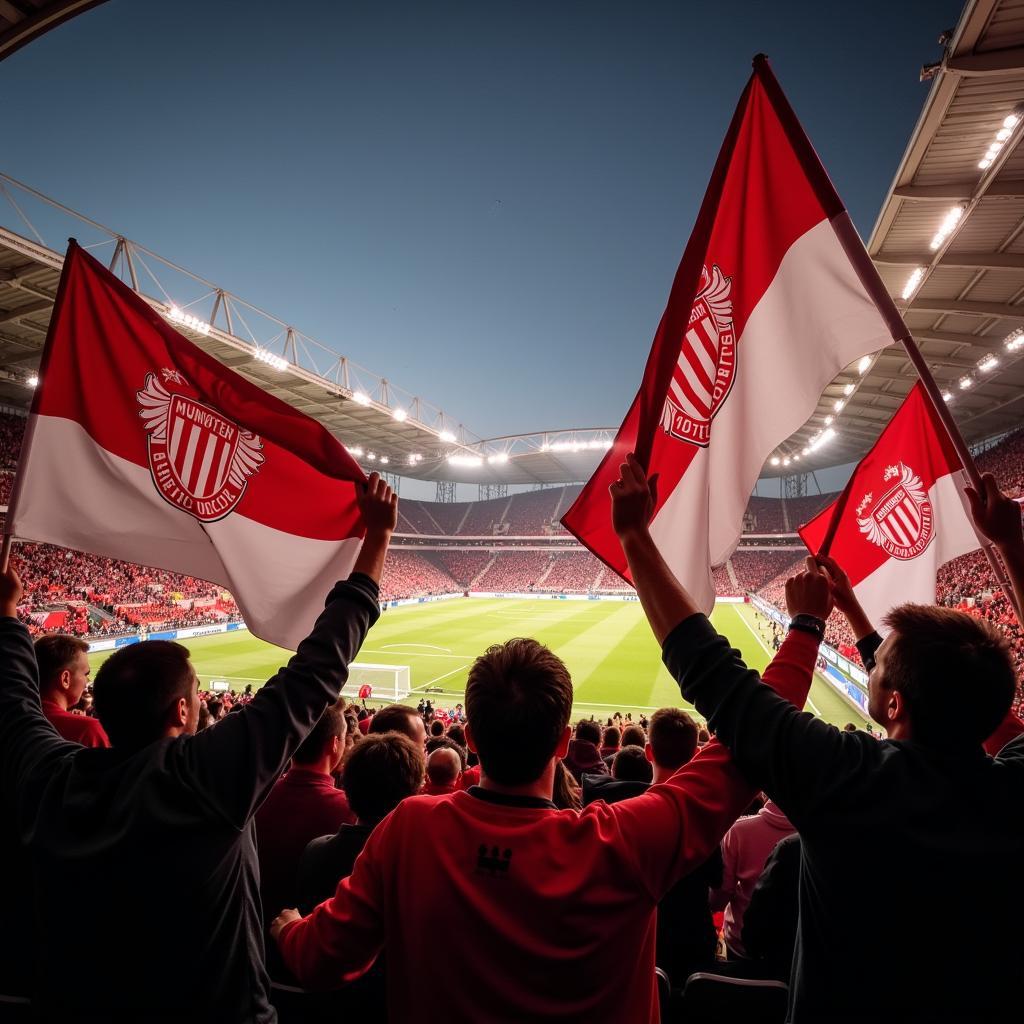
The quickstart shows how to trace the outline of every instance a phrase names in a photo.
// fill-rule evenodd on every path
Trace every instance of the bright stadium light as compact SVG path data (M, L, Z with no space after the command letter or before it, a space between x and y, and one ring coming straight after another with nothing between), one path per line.
M34 374L27 378L26 383L28 387L33 388L37 387L39 380L38 376Z
M205 336L209 334L211 326L208 322L203 321L196 317L185 312L176 305L172 304L167 313L167 319L172 323L185 327Z
M789 466L791 461L789 457L787 457L783 459L783 466Z
M871 366L872 362L872 356L868 355L864 355L858 363L857 368L859 375L863 376Z
M983 157L978 164L979 169L986 170L992 164L998 154L1010 138L1021 119L1020 114L1015 111L1004 118L1001 126L996 132L994 138Z
M479 467L483 465L483 458L476 456L468 456L456 454L448 455L448 462L454 466L473 468Z
M1004 341L1005 347L1007 351L1014 352L1024 346L1024 328L1018 328L1009 334Z
M828 426L834 421L834 416L830 415L827 415L824 420L825 425Z
M282 357L262 347L256 347L254 354L256 359L266 364L279 371L284 371L288 366L288 361Z
M843 392L846 397L852 395L855 389L855 385L853 383L849 383L844 386Z
M773 456L770 460L770 464L773 466L777 466L780 464L780 460L778 456Z
M422 461L423 456L417 453L413 453L408 456L408 461L409 465L416 465Z
M449 443L454 443L456 439L454 434L446 430L440 432L439 438L442 442Z
M947 404L953 401L954 396L951 391L945 390L942 393L942 398Z
M407 419L408 415L407 411L402 408L395 408L392 412L392 418L398 422L403 422Z
M901 295L904 300L909 300L919 286L924 275L923 268L918 267L913 270L904 287Z
M969 374L964 376L959 379L959 386L961 390L968 390L974 383L973 379Z
M366 454L367 460L372 462L376 461L377 455L371 451Z
M360 447L349 448L349 453L355 458L362 458L364 454L364 450Z
M963 215L963 207L959 206L954 206L949 210L933 238L931 242L931 248L933 251L939 249L956 227Z
M835 401L833 408L837 414L841 412L845 406L844 400L840 399Z
M496 453L487 457L487 462L490 464L506 464L509 460L507 453Z
M381 464L385 464L383 465L389 464L390 459L386 456L381 456L380 459Z
M810 453L810 449L806 447L802 450L802 455L806 457Z
M978 364L978 371L985 373L989 372L999 365L999 360L995 355L989 354L982 359Z
M353 401L361 405L366 406L370 405L371 401L370 397L362 391L355 391L352 396Z

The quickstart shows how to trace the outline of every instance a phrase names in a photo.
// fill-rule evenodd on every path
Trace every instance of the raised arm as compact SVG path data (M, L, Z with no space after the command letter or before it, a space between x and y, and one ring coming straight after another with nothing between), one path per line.
M313 629L289 661L244 708L181 744L189 773L195 779L200 798L212 802L227 821L242 829L285 767L292 754L319 719L328 705L336 701L348 677L348 667L360 647L369 628L380 617L378 585L388 544L397 521L397 499L376 473L371 476L359 503L367 533L350 578L334 587Z
M33 804L32 780L45 781L49 779L54 762L80 749L79 745L62 739L41 711L37 665L33 645L27 629L17 618L17 607L23 592L22 584L15 570L10 565L0 576L0 715L0 773L8 806L17 807L23 801Z

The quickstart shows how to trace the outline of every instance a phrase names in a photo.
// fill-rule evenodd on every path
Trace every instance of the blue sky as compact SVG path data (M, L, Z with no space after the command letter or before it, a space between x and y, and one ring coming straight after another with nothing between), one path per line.
M957 23L960 0L823 3L318 3L290 6L252 1L110 0L0 63L0 93L7 98L0 168L279 316L374 371L445 409L482 437L567 427L616 425L630 402L726 126L757 51L765 51L860 229L867 236L927 92L918 68L939 56L938 34Z

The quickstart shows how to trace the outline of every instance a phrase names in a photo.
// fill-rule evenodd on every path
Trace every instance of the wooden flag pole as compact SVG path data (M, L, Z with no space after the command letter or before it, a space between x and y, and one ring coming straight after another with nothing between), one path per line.
M982 497L981 477L970 451L914 338L880 276L846 210L831 219L835 232L859 278L886 324L893 340L901 344L918 374L927 395L960 459L971 486ZM1024 623L1024 618L1002 564L989 541L984 539L982 546L994 575L1020 622ZM835 534L847 495L845 489L820 552L827 554Z

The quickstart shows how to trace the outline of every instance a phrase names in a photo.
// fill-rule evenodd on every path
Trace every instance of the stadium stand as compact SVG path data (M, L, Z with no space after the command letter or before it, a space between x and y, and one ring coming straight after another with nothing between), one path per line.
M547 551L528 550L520 552L501 553L477 582L476 589L483 591L503 592L526 591L535 589L549 567L551 556Z
M589 552L578 552L560 553L554 556L548 571L536 588L556 592L589 592L595 590L597 581L606 566Z
M468 588L491 562L494 556L491 551L473 551L458 549L445 551L431 551L426 556L441 570L446 573L463 588Z
M413 597L456 592L462 588L451 576L421 554L408 550L394 549L389 555L380 588L382 600L390 600L402 597Z

